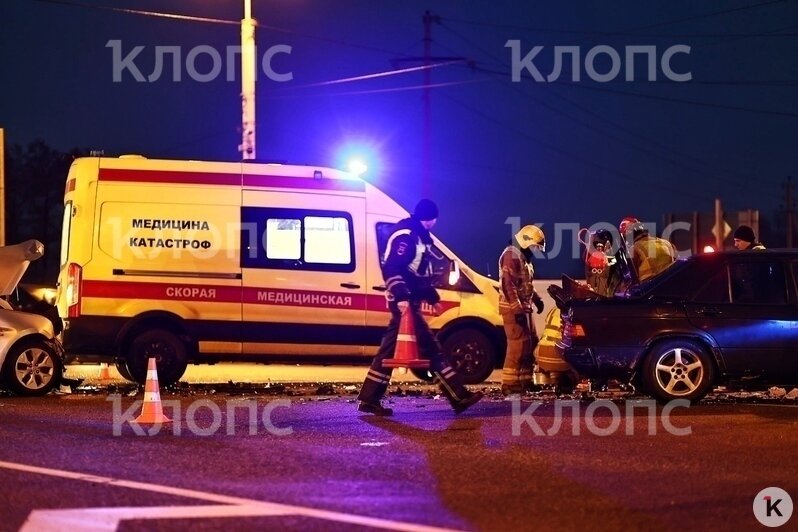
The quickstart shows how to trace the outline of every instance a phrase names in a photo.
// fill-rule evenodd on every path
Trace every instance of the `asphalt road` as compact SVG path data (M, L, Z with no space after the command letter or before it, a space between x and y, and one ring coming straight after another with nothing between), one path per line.
M226 530L230 529L355 530L382 528L421 530L427 527L468 530L613 530L758 529L752 510L753 497L764 487L779 486L798 499L798 409L793 404L737 404L724 401L674 409L664 421L661 407L650 420L638 398L635 418L627 423L625 402L616 398L617 416L607 402L563 402L545 394L513 402L493 394L459 417L428 388L402 385L405 395L389 397L397 415L388 420L357 414L352 391L337 387L326 396L308 395L297 388L227 390L198 386L161 394L169 416L177 400L181 411L155 435L137 435L137 426L125 422L114 429L114 409L137 416L141 394L111 397L107 393L77 394L30 399L0 396L0 530L86 529L103 530ZM247 408L238 408L230 418L226 409L230 400L257 407L254 418ZM556 430L558 411L566 414ZM578 405L575 422L571 406Z

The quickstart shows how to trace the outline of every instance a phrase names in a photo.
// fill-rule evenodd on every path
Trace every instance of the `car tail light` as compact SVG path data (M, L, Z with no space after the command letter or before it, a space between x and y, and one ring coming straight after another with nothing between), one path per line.
M74 263L70 263L68 267L67 277L66 298L68 309L68 318L76 318L80 316L80 293L82 272L82 268L78 265Z
M582 325L565 322L563 330L563 337L576 338L585 337L586 335L584 328Z

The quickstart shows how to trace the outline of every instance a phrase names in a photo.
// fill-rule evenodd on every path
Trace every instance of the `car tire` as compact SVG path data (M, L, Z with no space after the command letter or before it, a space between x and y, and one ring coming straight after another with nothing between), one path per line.
M642 380L645 390L659 400L664 402L681 399L693 402L700 400L710 391L715 378L715 366L711 357L703 346L692 340L684 339L666 341L655 345L644 362Z
M15 394L23 396L39 396L47 394L60 384L63 373L62 361L53 348L44 341L36 339L21 340L9 350L4 367L3 379L8 388Z
M487 336L479 330L471 329L461 329L446 336L443 341L444 352L453 367L465 384L478 384L484 382L495 369L496 361L495 347Z
M166 386L176 383L183 375L188 365L186 345L172 332L160 329L152 329L143 332L134 337L127 350L125 360L127 371L133 381L143 385L146 381L148 362L148 358L155 358L157 366L159 385Z

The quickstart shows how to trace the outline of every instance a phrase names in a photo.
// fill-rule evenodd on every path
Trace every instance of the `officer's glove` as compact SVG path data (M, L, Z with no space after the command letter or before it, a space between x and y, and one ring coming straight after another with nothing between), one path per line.
M540 314L543 312L544 308L544 303L542 299L537 294L533 297L532 301L537 309L537 313Z

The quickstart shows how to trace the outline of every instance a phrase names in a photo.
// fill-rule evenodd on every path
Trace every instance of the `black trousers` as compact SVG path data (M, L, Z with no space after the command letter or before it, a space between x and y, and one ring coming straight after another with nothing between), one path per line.
M444 355L441 347L426 322L420 311L420 304L412 301L407 308L414 320L416 340L420 355L430 361L430 369L440 387L443 394L453 403L460 401L470 394ZM389 384L393 368L386 368L382 366L382 360L393 357L400 325L401 315L396 303L392 302L388 304L391 312L391 318L382 339L381 344L368 372L358 397L360 401L375 403L379 401L385 393Z

